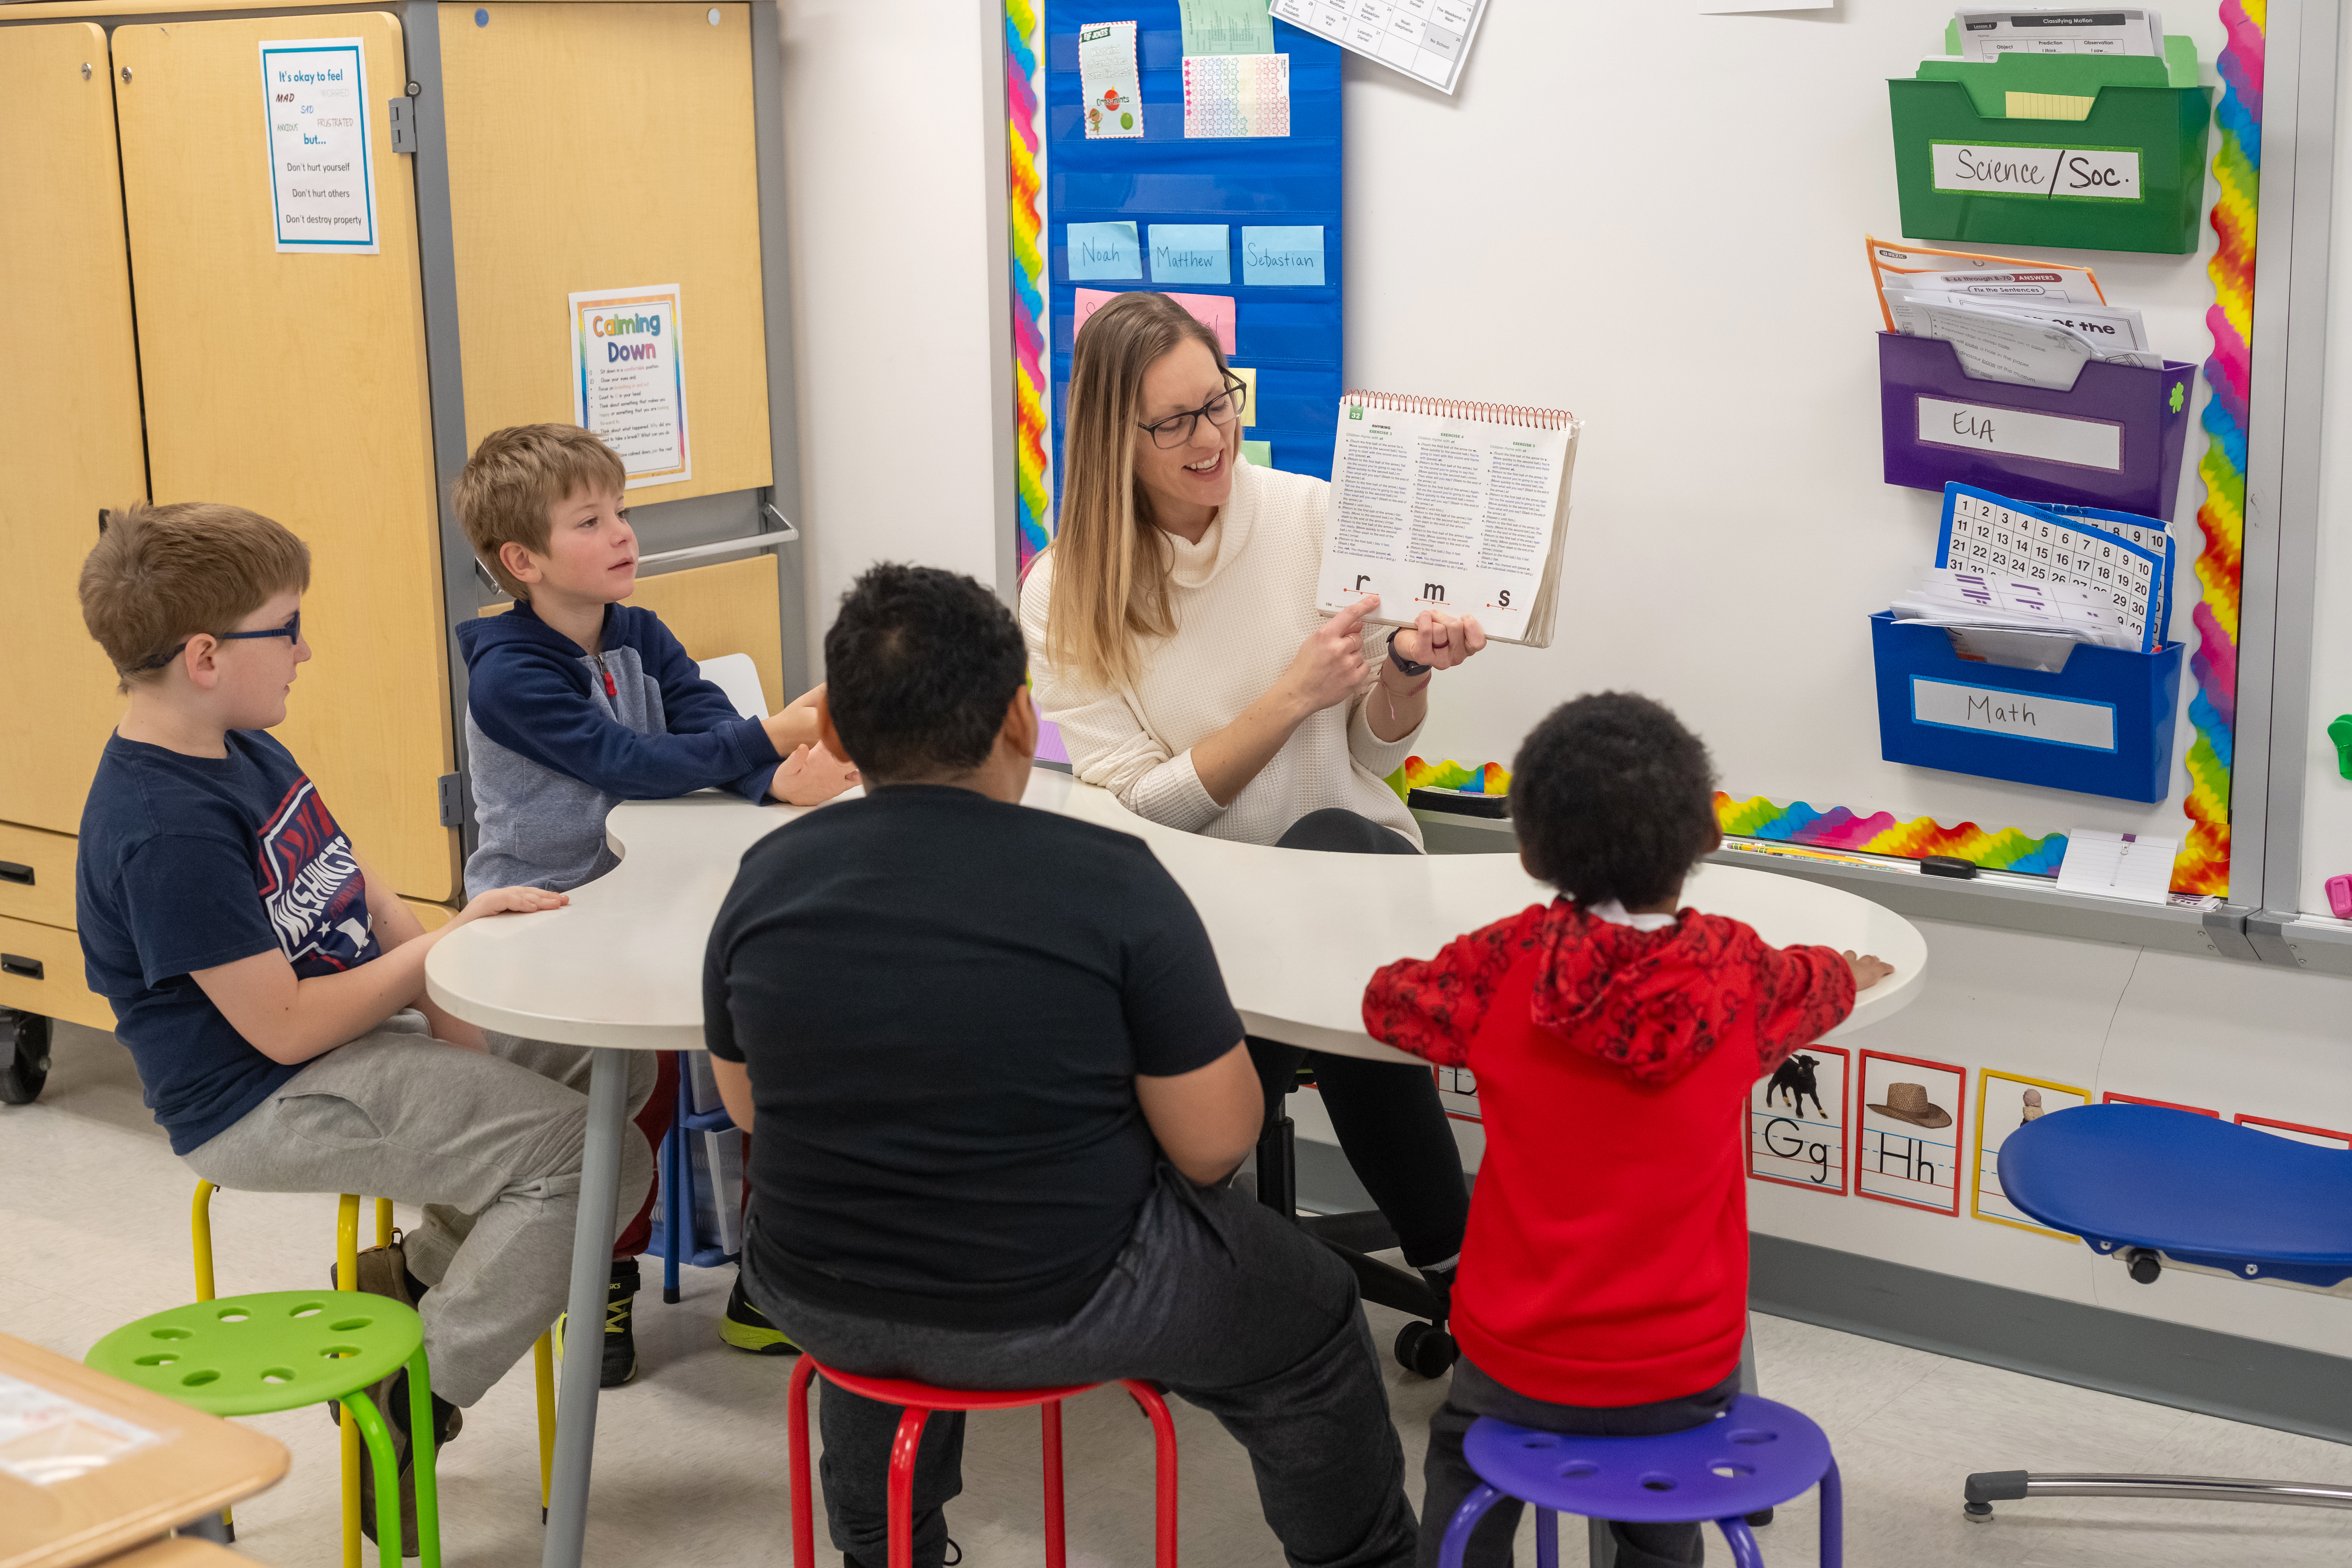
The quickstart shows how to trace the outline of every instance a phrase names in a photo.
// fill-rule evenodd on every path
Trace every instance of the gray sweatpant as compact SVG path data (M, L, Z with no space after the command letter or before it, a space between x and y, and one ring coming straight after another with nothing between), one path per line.
M237 1121L184 1157L201 1178L234 1191L352 1192L423 1206L424 1223L405 1239L408 1268L432 1289L419 1306L435 1393L460 1407L471 1405L550 1328L565 1304L582 1171L590 1055L585 1049L492 1035L488 1057L432 1039L422 1015L409 1010L313 1061ZM625 1123L614 1237L635 1213L652 1183L653 1159L643 1135ZM651 1053L635 1053L630 1085L632 1114L651 1092L656 1064Z
M764 1311L822 1363L847 1372L971 1389L1054 1386L1132 1378L1156 1381L1214 1416L1250 1455L1265 1516L1295 1568L1407 1568L1414 1554L1415 1520L1403 1490L1403 1460L1353 1276L1333 1253L1249 1197L1227 1188L1198 1188L1163 1163L1127 1246L1095 1296L1067 1321L1042 1328L982 1331L889 1322L806 1302L758 1278L756 1240L747 1247L746 1285ZM864 1564L887 1562L887 1476L899 1411L826 1384L821 1394L823 1487L834 1545ZM961 1414L942 1412L929 1417L913 1479L914 1563L929 1568L945 1558L944 1503L961 1491Z

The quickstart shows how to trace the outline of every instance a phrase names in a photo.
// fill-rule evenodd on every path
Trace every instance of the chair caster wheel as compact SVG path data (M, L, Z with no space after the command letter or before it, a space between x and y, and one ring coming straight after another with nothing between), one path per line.
M1434 1378L1448 1371L1459 1356L1458 1347L1451 1335L1434 1325L1416 1320L1406 1323L1396 1338L1392 1352L1400 1366L1424 1378Z
M52 1022L47 1016L18 1012L0 1014L11 1022L13 1037L5 1047L6 1059L0 1062L0 1103L29 1104L37 1099L49 1075Z
M1994 1510L1990 1503L1967 1502L1964 1506L1964 1514L1970 1522L1989 1522L1993 1519Z
M1760 1528L1771 1524L1775 1517L1776 1509L1768 1508L1745 1516L1745 1522L1753 1528Z

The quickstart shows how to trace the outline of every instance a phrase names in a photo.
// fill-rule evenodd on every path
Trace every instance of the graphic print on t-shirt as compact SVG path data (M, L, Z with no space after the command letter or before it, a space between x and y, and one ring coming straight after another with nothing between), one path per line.
M285 958L299 968L307 960L331 970L345 970L374 955L364 880L347 838L306 775L299 779L272 815L261 836L257 887Z

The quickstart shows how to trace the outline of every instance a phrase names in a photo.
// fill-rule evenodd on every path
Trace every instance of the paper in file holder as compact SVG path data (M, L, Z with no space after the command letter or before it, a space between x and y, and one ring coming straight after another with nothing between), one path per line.
M2147 654L2075 643L2055 670L1964 658L1955 647L1965 637L1938 626L1897 622L1889 611L1871 616L1882 755L1886 761L2081 793L2153 803L2168 797L2184 645L2171 642Z
M2107 508L2168 521L2176 500L2189 416L2194 364L2168 361L2160 371L2099 360L2084 363L2072 389L2053 389L1975 378L1963 370L1952 342L1885 332L1879 335L1885 479L1889 484L1939 490L1952 480L2035 501Z

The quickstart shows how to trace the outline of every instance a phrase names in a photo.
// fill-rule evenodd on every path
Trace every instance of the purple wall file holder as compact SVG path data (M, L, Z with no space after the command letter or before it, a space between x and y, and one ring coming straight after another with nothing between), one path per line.
M2191 398L2194 364L2168 361L2161 371L2102 362L2085 363L2073 389L2063 391L1979 379L1962 370L1951 342L1884 332L1879 335L1885 479L1887 483L1936 490L1954 479L2027 500L2107 507L2169 521L2177 496Z
M2168 798L2184 644L2173 642L2147 654L2086 645L2074 647L2062 671L2047 672L1961 659L1942 627L1896 622L1888 611L1871 616L1882 756L1887 761L2088 794L2154 803Z

